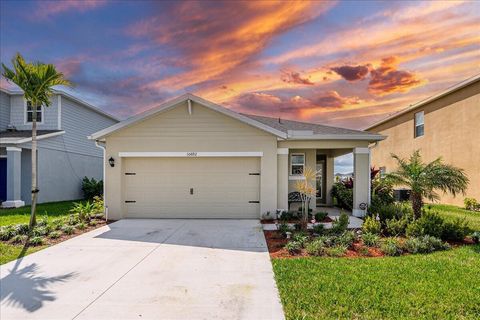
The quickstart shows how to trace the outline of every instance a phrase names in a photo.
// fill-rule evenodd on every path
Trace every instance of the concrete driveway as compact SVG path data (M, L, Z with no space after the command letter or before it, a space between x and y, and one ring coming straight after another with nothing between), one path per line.
M260 223L255 220L169 220L134 219L119 221L1 266L1 296L0 319L191 319L284 319L269 257Z

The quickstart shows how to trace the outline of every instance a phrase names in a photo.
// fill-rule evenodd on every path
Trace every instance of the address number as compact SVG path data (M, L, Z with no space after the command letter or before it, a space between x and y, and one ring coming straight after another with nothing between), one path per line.
M187 152L187 156L190 157L196 157L197 156L197 152Z

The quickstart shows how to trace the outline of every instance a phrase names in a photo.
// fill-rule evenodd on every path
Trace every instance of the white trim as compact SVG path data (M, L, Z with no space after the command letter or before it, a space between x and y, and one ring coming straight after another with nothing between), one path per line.
M63 96L59 95L57 97L57 111L58 115L57 122L57 129L60 130L61 130L62 116L61 117L62 109L62 97Z
M189 93L188 93L166 102L156 107L139 114L121 122L92 134L87 138L92 139L97 139L102 138L116 131L126 127L131 126L139 122L147 119L169 110L175 107L180 103L190 100L201 105L245 123L249 125L270 133L281 138L287 138L287 135L283 132L266 125L260 122L221 106L211 102Z
M7 153L9 151L18 152L22 152L22 148L14 147L6 147L6 149Z
M188 107L188 111L189 115L192 115L192 106L191 101L189 98L187 101Z
M305 173L306 159L306 154L304 153L294 153L290 154L290 161L289 172L289 176L293 176L291 177L298 176L303 176L304 171ZM302 155L304 160L303 163L303 170L301 175L296 175L292 174L292 169L293 165L292 158L294 156L299 156L297 155ZM296 164L294 165L298 165L300 164Z
M356 154L370 154L370 149L367 147L357 147L353 149L353 153Z
M289 153L289 148L277 148L277 155L288 155Z
M360 134L316 134L305 136L289 136L287 140L361 140L374 141L378 141L386 139L386 135L375 134L371 134L367 133L363 134L359 133Z
M202 157L263 157L263 152L203 152L188 151L184 152L119 152L118 155L120 157L187 157L191 158Z
M29 138L0 138L0 143L5 144L18 144L30 142L32 141L32 137L27 137ZM59 132L48 133L50 134L45 134L37 136L37 141L61 135L65 133L65 131L57 131Z
M288 180L305 180L305 176L301 175L289 175Z
M24 97L24 125L30 125L34 122L28 122L27 120L28 118L27 113L28 115L27 108L27 101ZM38 120L36 123L41 125L44 124L45 116L45 107L43 104L40 107L41 119L40 123ZM33 113L32 115L32 120L33 118ZM33 106L32 109L33 111Z
M7 155L0 155L0 159L5 158L7 158Z
M1 207L6 208L16 208L25 206L25 202L21 200L8 200L1 203Z

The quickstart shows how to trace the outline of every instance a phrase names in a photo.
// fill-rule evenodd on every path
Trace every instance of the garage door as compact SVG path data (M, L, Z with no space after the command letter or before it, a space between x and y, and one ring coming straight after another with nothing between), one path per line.
M259 218L260 206L259 202L260 174L260 158L226 158L228 157L218 158L204 157L206 158L126 158L124 169L125 189L124 198L127 211L127 217L135 218Z

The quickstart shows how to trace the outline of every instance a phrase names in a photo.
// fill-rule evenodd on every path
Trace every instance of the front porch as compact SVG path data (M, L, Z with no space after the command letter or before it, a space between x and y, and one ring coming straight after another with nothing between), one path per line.
M364 142L348 141L347 144L343 141L329 141L328 148L324 146L325 142L321 141L291 141L281 143L284 147L278 149L277 153L278 157L278 208L289 210L296 211L301 204L289 201L289 194L296 191L295 186L298 180L305 180L303 173L307 167L313 170L318 174L314 183L316 190L316 196L310 201L310 208L314 211L332 211L333 201L331 194L332 188L335 182L334 171L334 158L353 152L354 159L353 168L354 183L353 190L353 209L351 213L354 217L363 217L366 213L366 209L370 203L370 154L368 144ZM346 148L347 145L354 145L350 148Z

